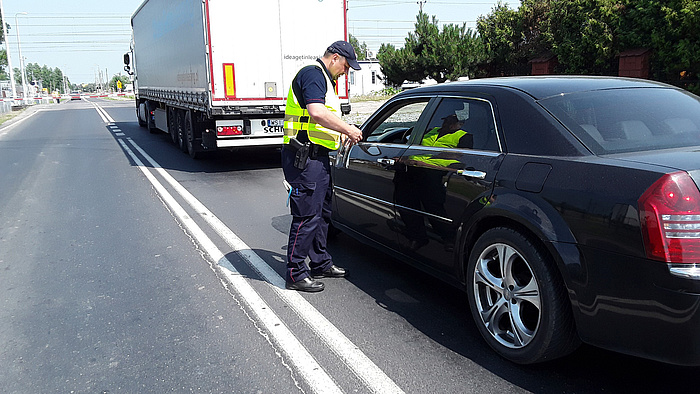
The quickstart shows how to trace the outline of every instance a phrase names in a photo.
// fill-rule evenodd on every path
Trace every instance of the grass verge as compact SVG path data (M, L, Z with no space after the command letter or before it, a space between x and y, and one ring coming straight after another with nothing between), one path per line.
M0 115L0 125L1 125L7 121L12 119L16 117L23 112L23 111L27 108L15 111L10 111Z

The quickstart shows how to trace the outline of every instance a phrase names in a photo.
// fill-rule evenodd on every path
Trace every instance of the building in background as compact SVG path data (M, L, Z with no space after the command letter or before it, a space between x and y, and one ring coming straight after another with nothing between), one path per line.
M361 65L361 70L350 70L348 78L349 78L350 96L359 96L366 95L381 91L385 88L385 79L381 71L379 62L374 58L370 57L370 60L361 60L357 62Z

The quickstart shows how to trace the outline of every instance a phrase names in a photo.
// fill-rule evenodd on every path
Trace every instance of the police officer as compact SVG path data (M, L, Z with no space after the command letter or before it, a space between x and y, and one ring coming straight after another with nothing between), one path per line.
M340 101L335 91L335 84L338 77L348 72L350 67L360 70L353 47L347 41L337 41L330 45L323 56L299 71L292 82L286 103L284 145L282 151L282 166L285 179L291 187L289 198L292 218L287 251L286 289L317 293L324 289L324 284L314 279L326 277L346 277L346 270L333 264L331 257L326 248L328 228L331 212L330 166L328 152L338 149L346 138L352 145L362 139L362 133L358 128L340 119ZM308 256L310 261L308 268L304 262Z

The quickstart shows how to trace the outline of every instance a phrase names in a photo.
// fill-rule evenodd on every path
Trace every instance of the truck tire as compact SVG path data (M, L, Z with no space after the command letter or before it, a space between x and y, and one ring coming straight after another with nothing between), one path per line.
M187 111L185 118L185 134L184 132L185 137L187 152L192 159L197 159L200 153L196 151L195 140L195 135L194 128L192 120L192 111Z
M177 144L178 140L177 136L178 134L177 110L172 107L168 107L167 113L168 119L168 132L170 136L173 143Z
M149 101L147 101L146 104L146 114L147 126L148 132L152 134L156 134L160 131L156 128L155 124L155 121L150 113L155 109L156 105L156 104Z
M140 127L146 127L147 123L142 119L141 114L141 110L142 110L141 106L145 104L137 102L136 103L136 116Z
M178 125L179 123L178 132L178 146L181 151L187 153L186 132L185 127L188 110L183 110L179 109L178 112Z

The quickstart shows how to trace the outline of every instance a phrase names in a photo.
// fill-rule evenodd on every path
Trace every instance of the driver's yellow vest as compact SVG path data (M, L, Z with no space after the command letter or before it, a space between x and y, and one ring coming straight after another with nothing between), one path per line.
M341 133L326 128L314 122L307 110L301 107L292 87L290 87L286 103L284 129L284 133L283 144L289 144L290 138L296 138L297 134L302 130L306 131L309 139L312 143L320 145L331 150L337 150L341 144ZM336 115L340 115L340 100L333 88L333 84L326 72L318 62L312 65L320 69L326 80L327 91L325 97L325 105L330 111Z
M459 141L464 135L468 134L466 131L460 130L441 136L439 136L440 127L436 127L427 132L421 142L422 147L423 146L454 148L458 147ZM433 158L433 155L416 155L411 157L411 159L441 167L447 167L451 164L460 162L458 160Z

